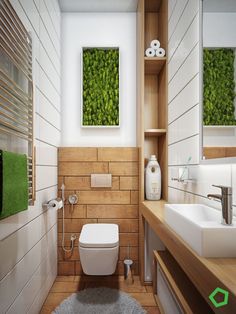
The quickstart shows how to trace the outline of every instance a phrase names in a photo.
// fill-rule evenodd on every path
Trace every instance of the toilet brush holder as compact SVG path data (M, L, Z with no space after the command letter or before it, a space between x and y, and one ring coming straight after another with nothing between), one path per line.
M129 283L133 284L134 280L133 279L132 269L133 261L130 259L125 259L124 262L124 277L126 282Z

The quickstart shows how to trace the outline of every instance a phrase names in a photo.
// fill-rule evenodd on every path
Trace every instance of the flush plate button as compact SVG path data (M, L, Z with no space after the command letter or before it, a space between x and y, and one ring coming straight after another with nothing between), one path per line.
M91 174L91 187L104 188L108 187L106 188L112 187L112 175L110 174Z

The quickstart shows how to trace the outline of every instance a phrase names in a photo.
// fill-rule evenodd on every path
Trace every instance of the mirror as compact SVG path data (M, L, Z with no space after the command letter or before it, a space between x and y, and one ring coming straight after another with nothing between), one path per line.
M236 91L235 85L236 75L236 0L203 0L202 5L203 10L202 17L202 97L202 160L224 158L236 157L236 99L235 95Z

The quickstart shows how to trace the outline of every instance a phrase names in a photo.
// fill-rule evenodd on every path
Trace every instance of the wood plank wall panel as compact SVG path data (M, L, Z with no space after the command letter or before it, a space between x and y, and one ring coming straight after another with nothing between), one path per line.
M65 187L66 204L65 207L65 245L68 249L70 245L70 237L72 233L76 235L75 248L72 254L64 253L61 246L62 236L62 213L58 212L58 275L80 275L82 272L78 248L78 239L83 225L87 223L115 223L119 225L120 239L119 259L117 267L116 274L123 275L123 261L127 256L127 246L130 245L130 256L134 261L134 272L138 275L138 237L139 233L138 220L138 183L139 181L138 168L139 155L138 148L123 147L119 148L87 148L64 147L59 149L58 156L59 160L58 183L59 190L57 194L61 195L60 187L64 181ZM112 173L112 188L91 188L91 173ZM68 195L76 193L79 199L77 206L76 204L72 209L68 202Z

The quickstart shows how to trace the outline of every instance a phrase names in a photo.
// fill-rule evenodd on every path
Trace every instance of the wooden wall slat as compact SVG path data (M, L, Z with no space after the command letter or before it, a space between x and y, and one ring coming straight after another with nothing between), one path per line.
M131 191L131 204L138 204L139 200L139 192L137 191Z
M66 261L61 261L59 262L58 263L58 273L59 277L61 275L74 275L75 273L75 263L74 261L64 262Z
M66 161L97 161L97 149L95 148L80 148L80 149L73 147L62 147L59 149L59 153L58 156L59 162Z
M100 190L102 191L83 191L79 192L79 203L82 204L102 204L100 203L107 204L130 204L130 192L128 191L107 191Z
M67 204L69 205L65 205L64 213L64 217L67 218L74 219L83 218L87 218L86 211L86 205L73 205ZM58 218L62 218L62 211L59 211L58 214Z
M87 208L87 217L90 218L138 218L138 206L136 205L110 205L106 205L102 204L104 205L88 205Z
M138 246L138 233L120 233L120 246L127 246L128 243L131 246L136 246L134 247Z
M138 174L138 162L109 162L109 173L113 174L111 175L129 176L137 176Z
M98 160L101 161L138 161L138 152L137 148L128 148L121 147L117 148L98 148Z
M108 163L104 162L59 162L59 175L62 176L72 176L89 175L92 173L108 173Z
M62 248L62 212L58 213L58 271L59 275L82 275L82 270L79 255L78 246L80 233L83 225L87 223L115 223L119 225L120 242L119 259L115 275L122 275L124 271L123 259L127 256L127 248L129 244L131 248L130 256L134 261L134 273L138 275L138 241L139 237L138 212L138 184L139 180L138 169L139 152L138 148L126 148L122 147L116 148L75 148L70 147L68 148L59 148L59 152L58 195L61 196L61 184L65 183L65 247L70 248L70 238L72 233L76 235L75 248L72 254L64 254ZM112 188L91 188L91 173L112 173ZM78 197L78 204L72 207L68 202L68 198L70 194L76 194Z
M133 176L131 177L121 177L120 180L120 189L123 190L138 190L138 182L139 184L138 176Z

